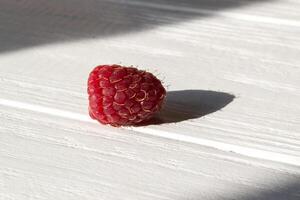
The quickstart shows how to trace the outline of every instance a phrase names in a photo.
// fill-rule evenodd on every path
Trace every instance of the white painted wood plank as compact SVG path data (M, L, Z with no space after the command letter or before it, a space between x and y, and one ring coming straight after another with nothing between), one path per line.
M290 199L299 200L300 130L300 87L300 51L299 4L298 0L266 1L166 1L59 1L15 1L1 0L0 8L0 199L180 199L240 199ZM87 118L86 81L89 71L99 63L120 63L127 65L138 65L159 75L169 87L169 97L165 110L160 114L163 124L127 129L117 129L99 125ZM231 103L231 95L236 95Z
M43 114L0 106L0 147L0 197L4 199L97 199L185 199L211 199L262 199L288 199L297 200L300 194L299 192L300 168L291 166L248 158L241 156L195 145L152 137L144 136L135 132L107 127L99 128L97 124L81 122Z
M165 80L166 84L170 85L169 90L187 90L191 89L220 91L227 92L236 96L233 102L229 103L220 113L217 108L223 103L225 95L215 93L213 101L200 91L195 91L192 99L185 99L183 91L174 93L167 106L168 110L162 114L165 122L175 121L179 123L147 127L144 132L162 131L179 134L196 140L201 139L203 144L208 140L233 145L222 149L253 156L259 155L264 158L299 165L299 129L299 61L298 57L300 41L298 35L300 29L296 27L291 27L284 29L273 25L259 24L223 18L212 19L201 19L175 25L164 26L150 31L108 38L88 40L47 46L3 54L1 56L1 77L2 99L59 109L76 113L86 115L86 78L93 65L101 63L115 63L121 61L125 64L137 64L152 71L157 70ZM217 112L198 118L206 107L211 108ZM182 115L182 111L189 115L178 118L178 113ZM250 153L247 148L256 150ZM190 113L196 107L196 112Z
M139 1L125 0L121 1L113 0L88 0L84 1L76 0L51 1L43 0L2 0L0 3L0 37L2 38L0 52L9 51L52 43L59 43L72 40L85 39L99 37L99 38L145 30L150 30L156 27L175 24L201 18L204 19L215 17L241 20L245 22L273 24L284 29L291 27L299 27L299 1L295 0L223 0L219 1L199 0L201 1L193 0L186 1L176 0ZM43 38L38 36L42 34Z

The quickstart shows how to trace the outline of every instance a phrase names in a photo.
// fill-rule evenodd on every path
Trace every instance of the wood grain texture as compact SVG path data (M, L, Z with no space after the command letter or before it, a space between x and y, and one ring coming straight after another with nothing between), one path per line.
M299 199L300 165L300 37L299 10L300 4L297 0L185 1L156 0L152 1L106 0L70 1L2 0L0 4L0 85L0 199L171 199L185 200L194 199L237 199L241 200L252 199ZM116 129L99 125L88 118L87 109L86 80L89 72L94 66L105 63L120 63L126 65L135 65L152 72L161 77L168 88L168 98L164 109L153 123L146 126Z
M133 131L129 131L107 127L99 128L98 124L77 122L62 118L16 109L1 107L1 113L2 119L0 123L1 143L0 157L1 165L0 193L4 199L50 199L54 198L59 199L110 199L213 199L264 199L269 198L280 199L284 197L291 199L297 199L299 194L299 186L300 172L298 168L281 171L275 168L280 168L279 164L274 163L269 168L267 162L251 159L228 153L185 143L144 136Z

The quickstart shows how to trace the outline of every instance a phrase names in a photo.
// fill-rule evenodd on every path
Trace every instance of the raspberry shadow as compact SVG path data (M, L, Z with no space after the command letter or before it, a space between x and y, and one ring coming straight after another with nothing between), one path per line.
M234 100L235 96L231 94L223 92L212 91L204 90L182 90L178 91L173 91L167 92L167 96L165 104L161 112L156 115L153 119L140 125L148 125L172 123L176 123L192 119L196 119L217 111L223 108Z

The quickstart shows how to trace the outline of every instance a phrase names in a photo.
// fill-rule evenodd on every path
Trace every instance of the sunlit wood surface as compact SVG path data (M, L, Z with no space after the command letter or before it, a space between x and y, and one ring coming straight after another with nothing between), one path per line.
M296 0L163 0L63 0L59 1L43 0L0 0L0 200L7 200L157 200L300 200L300 2ZM115 128L101 125L90 119L87 113L86 79L95 65L113 63L135 66L152 72L162 79L168 90L167 101L157 123L136 127Z

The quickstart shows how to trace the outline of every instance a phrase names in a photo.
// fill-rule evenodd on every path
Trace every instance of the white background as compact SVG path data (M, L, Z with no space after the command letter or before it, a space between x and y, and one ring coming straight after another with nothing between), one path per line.
M64 0L60 1L40 0L1 0L0 5L0 200L71 199L99 199L112 200L117 199L196 200L253 199L270 200L300 199L300 59L300 2L296 0L222 0L216 1L200 0L176 1L167 0L141 1L127 0L120 1L114 0ZM162 79L169 92L166 106L161 115L162 123L139 127L117 128L100 125L88 117L87 108L86 81L89 73L96 65L114 63L137 66L152 72Z

